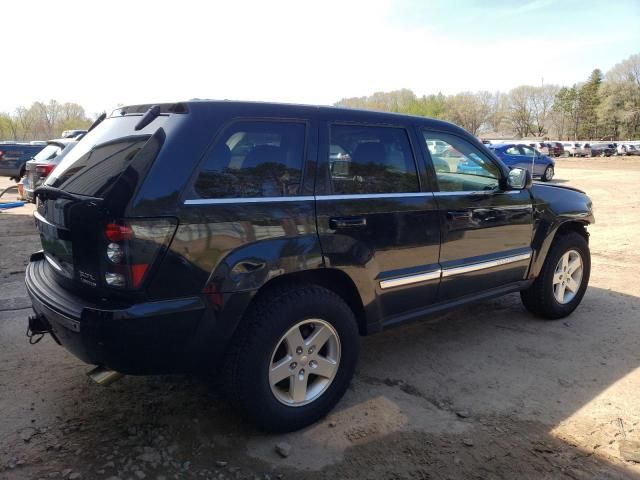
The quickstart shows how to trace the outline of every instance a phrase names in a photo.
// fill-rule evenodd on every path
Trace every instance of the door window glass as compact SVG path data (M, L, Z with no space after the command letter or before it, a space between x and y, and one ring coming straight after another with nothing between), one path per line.
M520 152L516 146L512 146L507 149L506 149L505 153L509 155L520 155Z
M330 131L329 168L333 194L363 194L419 192L419 186L416 168L406 130L399 128L352 125L332 125Z
M299 194L302 171L305 134L305 125L301 123L269 122L240 122L235 124L226 131L209 153L195 183L194 189L201 198L228 198L293 196Z
M521 154L526 156L530 157L534 156L535 152L533 148L526 146L522 145L520 146L521 152Z
M500 171L496 164L483 152L462 138L444 133L423 131L424 138L435 170L440 191L473 191L494 190L499 186ZM439 151L429 147L436 142L446 143L446 148Z

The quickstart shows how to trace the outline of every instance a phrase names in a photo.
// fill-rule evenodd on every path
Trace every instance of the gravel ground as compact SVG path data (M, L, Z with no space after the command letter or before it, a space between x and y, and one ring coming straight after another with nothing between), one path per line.
M31 347L24 336L29 304L23 285L23 272L29 253L39 248L28 206L0 213L0 479L237 479L409 478L413 479L478 478L584 479L640 478L640 464L624 460L619 447L640 440L640 284L637 279L640 263L640 157L598 159L560 159L555 182L585 189L594 201L597 224L590 229L593 264L591 285L578 311L563 321L545 322L528 315L515 294L365 338L357 375L345 398L325 420L299 433L272 436L254 430L218 395L216 387L199 378L185 376L127 377L106 388L91 383L84 374L90 369L48 338ZM9 182L2 178L0 189Z

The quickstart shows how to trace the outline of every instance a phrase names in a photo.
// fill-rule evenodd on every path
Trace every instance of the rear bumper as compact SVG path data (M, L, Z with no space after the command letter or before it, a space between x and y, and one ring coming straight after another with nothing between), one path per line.
M59 286L41 254L35 254L26 271L26 287L35 311L46 319L56 337L64 347L84 362L104 366L123 373L133 374L173 373L193 369L196 358L199 330L208 310L200 297L192 297L141 303L115 308L107 303L103 305L89 303Z

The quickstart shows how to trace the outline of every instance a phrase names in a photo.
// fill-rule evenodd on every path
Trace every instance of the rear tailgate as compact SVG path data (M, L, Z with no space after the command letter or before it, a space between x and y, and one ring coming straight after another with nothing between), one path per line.
M123 217L126 208L162 148L165 137L164 127L171 117L168 113L156 117L147 125L137 129L143 116L137 113L112 116L105 120L81 140L47 179L38 194L37 210L35 216L46 260L59 283L70 290L80 290L84 293L101 297L114 293L103 284L105 255L105 226L114 219Z

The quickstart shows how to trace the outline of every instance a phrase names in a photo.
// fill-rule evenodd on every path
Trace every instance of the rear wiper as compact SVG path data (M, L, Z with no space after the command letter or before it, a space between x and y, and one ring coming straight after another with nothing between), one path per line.
M102 198L74 194L70 192L65 191L58 188L44 185L46 186L41 186L35 189L33 193L34 197L38 197L42 200L49 199L63 199L72 200L80 202L94 202L99 203L104 202Z

